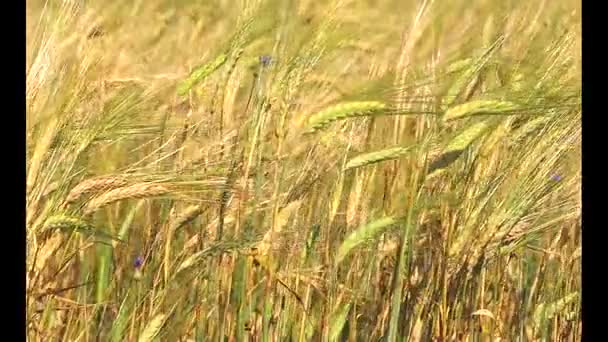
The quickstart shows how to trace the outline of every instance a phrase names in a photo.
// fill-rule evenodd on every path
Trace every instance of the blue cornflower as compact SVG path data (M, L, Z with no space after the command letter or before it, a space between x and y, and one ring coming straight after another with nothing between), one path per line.
M134 262L134 269L135 267L134 275L133 275L135 280L140 280L142 277L142 271L141 269L143 265L144 261L144 260L141 256L137 256Z
M259 59L261 64L263 67L267 67L271 65L273 61L272 57L268 55L261 55Z
M136 270L138 270L142 267L144 259L140 256L137 256L134 262L134 266Z

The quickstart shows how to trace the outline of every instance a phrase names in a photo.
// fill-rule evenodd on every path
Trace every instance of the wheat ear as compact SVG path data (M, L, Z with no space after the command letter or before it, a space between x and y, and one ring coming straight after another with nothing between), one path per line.
M92 199L86 206L84 210L84 215L89 215L103 207L118 201L133 198L141 198L161 196L169 192L167 188L161 185L147 183L149 184L137 184L125 187L118 188L104 193L103 194Z
M387 105L385 103L377 101L363 101L359 102L346 102L331 106L311 116L308 122L309 128L313 131L323 128L334 121L347 118L364 116L381 114L387 109Z
M74 187L69 193L65 200L65 204L70 204L76 201L84 195L88 193L105 191L112 190L118 188L123 187L128 184L125 179L118 177L96 177L83 181Z

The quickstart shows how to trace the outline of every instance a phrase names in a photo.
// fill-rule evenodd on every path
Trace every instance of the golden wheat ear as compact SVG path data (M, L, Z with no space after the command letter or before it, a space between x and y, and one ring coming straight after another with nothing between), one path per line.
M65 201L66 206L75 202L83 196L87 194L95 192L96 193L104 191L107 191L122 187L128 184L127 180L120 177L98 177L90 179L85 180L75 186L68 194Z
M87 216L93 213L103 207L121 200L154 197L164 195L169 193L169 189L164 186L155 184L143 183L115 189L93 198L92 200L88 202L83 211L84 215Z

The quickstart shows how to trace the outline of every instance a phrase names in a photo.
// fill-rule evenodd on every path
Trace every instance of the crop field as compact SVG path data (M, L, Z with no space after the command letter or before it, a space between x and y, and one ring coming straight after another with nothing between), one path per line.
M26 7L26 136L27 335L29 341L442 341L578 341L581 337L581 1L466 0L131 0L28 0Z

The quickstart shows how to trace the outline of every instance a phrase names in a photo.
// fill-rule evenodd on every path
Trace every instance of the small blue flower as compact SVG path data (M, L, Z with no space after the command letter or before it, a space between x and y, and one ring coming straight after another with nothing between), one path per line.
M271 65L273 61L272 57L268 55L261 55L259 59L262 66L267 67Z
M554 175L550 178L554 181L558 182L562 180L562 177L559 175Z
M144 259L140 256L139 256L135 259L134 264L135 269L140 269L142 267Z

